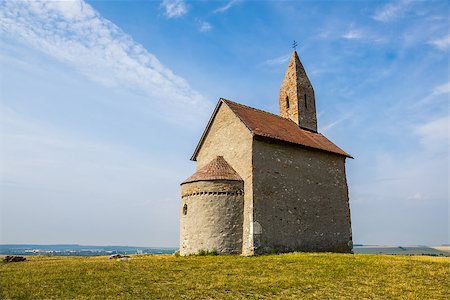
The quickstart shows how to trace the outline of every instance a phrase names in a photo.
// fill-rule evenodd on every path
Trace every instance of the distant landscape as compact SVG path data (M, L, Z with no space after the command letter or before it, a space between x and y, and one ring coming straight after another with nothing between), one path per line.
M427 246L423 245L413 246L397 246L375 245L358 245L353 248L354 253L361 254L374 254L395 255L418 256L439 256L450 257L450 246L446 245L436 246Z
M62 256L105 256L115 254L172 254L177 251L177 248L153 247L114 246L97 246L89 245L67 244L51 244L47 245L29 244L0 244L0 255L39 255Z
M167 247L146 247L124 246L99 246L89 245L67 244L42 245L34 244L0 244L0 255L39 255L62 256L106 256L114 254L174 254L179 248ZM450 246L446 245L436 246L397 246L375 245L368 245L356 244L353 249L354 253L359 254L373 254L418 256L439 256L450 257Z

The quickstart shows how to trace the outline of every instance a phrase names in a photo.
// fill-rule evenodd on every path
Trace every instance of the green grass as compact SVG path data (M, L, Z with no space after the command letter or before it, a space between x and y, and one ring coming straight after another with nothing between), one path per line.
M111 260L106 257L29 257L26 262L0 264L0 292L3 299L47 299L51 298L86 299L98 298L131 299L305 299L309 298L316 299L390 299L394 298L411 299L445 299L450 293L450 258L371 255L295 253L289 254L248 257L236 256L201 256L179 257L172 255L133 255L130 261Z

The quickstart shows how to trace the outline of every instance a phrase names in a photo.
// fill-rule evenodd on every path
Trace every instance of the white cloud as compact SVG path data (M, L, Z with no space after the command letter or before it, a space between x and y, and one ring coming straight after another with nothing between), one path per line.
M407 198L410 200L422 200L424 199L424 195L421 193L419 192L417 192L415 193L409 197Z
M164 10L164 15L168 18L176 18L180 17L184 15L188 12L188 9L186 3L182 0L164 0L162 1L161 6Z
M369 28L361 26L357 24L351 23L347 29L337 28L338 26L335 26L336 28L323 30L318 33L317 38L327 40L344 39L350 41L358 41L370 43L382 43L386 41L386 37L380 35L375 32Z
M439 39L436 39L429 41L429 45L430 44L437 48L441 50L445 50L449 49L450 45L450 35L445 36L447 37L443 37Z
M199 24L199 31L202 32L208 32L212 30L212 26L209 22L203 21L202 20Z
M291 55L289 52L288 54L278 57L271 59L266 60L263 64L265 65L272 66L281 65L289 61Z
M346 32L346 33L342 35L342 38L350 40L359 39L361 39L363 36L362 32L358 30L352 29Z
M354 113L349 113L344 115L332 122L326 125L322 128L321 127L321 132L324 133L328 131L337 125L346 120L350 118L353 114Z
M446 83L435 87L432 92L432 96L437 96L450 93L450 82L448 82Z
M214 13L223 13L227 11L236 4L240 0L232 0L230 1L226 4L225 5L220 7L215 10L214 9Z
M450 126L450 119L449 115L444 117L440 118L421 125L416 128L416 133L419 135L421 144L423 144L425 148L434 153L448 152L450 147L450 140L449 136Z
M434 87L429 95L418 102L417 103L415 106L419 106L428 103L435 98L443 95L447 95L449 94L450 92L450 82L447 82L447 83ZM449 99L448 95L445 99L448 101Z
M381 22L389 22L394 20L397 19L402 16L405 11L411 3L411 1L409 0L399 0L401 1L396 1L385 5L376 11L377 12L373 15L373 19L374 19Z
M203 96L191 88L186 80L176 75L141 45L137 43L114 24L104 18L89 5L82 0L76 0L65 2L15 1L5 0L0 9L0 32L8 36L45 53L73 67L93 80L107 86L115 87L128 88L144 94L153 101L163 101L183 106L190 105L206 106Z

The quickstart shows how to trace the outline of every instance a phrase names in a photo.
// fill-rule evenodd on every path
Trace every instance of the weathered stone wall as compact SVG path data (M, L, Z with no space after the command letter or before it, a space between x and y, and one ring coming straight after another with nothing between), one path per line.
M252 135L242 122L238 119L226 104L222 103L211 126L209 131L197 156L197 170L218 156L222 156L241 177L244 181L244 213L243 230L242 253L246 255L253 254L252 215L252 142Z
M243 218L244 197L243 194L243 182L237 181L201 181L182 184L182 201L180 215L180 255L196 254L201 250L217 251L221 254L240 254L242 250Z
M352 240L348 192L345 170L345 157L286 144L278 144L267 141L255 140L253 146L253 172L254 242L255 253L265 253L275 251L287 252L292 251L317 251L350 252L352 248Z

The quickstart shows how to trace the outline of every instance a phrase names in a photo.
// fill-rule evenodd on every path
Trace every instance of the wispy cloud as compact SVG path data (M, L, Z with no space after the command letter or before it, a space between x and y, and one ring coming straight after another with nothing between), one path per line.
M214 13L223 13L227 11L232 7L236 5L239 1L240 0L232 0L230 1L226 4L225 5L220 7L215 10L214 9Z
M369 27L358 24L351 23L350 25L346 25L347 29L341 27L344 26L337 26L334 28L322 30L317 34L317 38L323 40L331 40L342 39L350 41L356 41L374 43L381 43L386 41L386 37L381 36Z
M212 30L212 25L208 22L204 21L200 21L199 24L199 31L202 32L208 32Z
M436 86L432 89L428 96L419 101L415 104L415 106L419 106L428 103L439 96L446 95L450 94L450 82L447 82L447 83ZM447 101L450 98L446 97Z
M334 127L341 123L342 122L350 118L353 114L354 113L349 113L344 115L332 122L326 125L322 128L321 127L321 132L324 133L330 130Z
M450 82L447 82L447 83L437 86L432 90L432 94L431 94L433 97L445 94L449 94L450 92Z
M263 65L274 66L281 65L289 61L291 55L289 52L288 54L278 57L264 61Z
M354 29L350 29L350 30L343 34L342 37L342 38L350 40L361 39L363 36L362 31Z
M401 1L396 1L385 5L377 10L373 16L373 20L374 19L381 22L388 22L392 21L401 17L406 10L408 8L412 1L408 0L399 0Z
M415 193L407 198L410 200L422 200L424 199L424 195L422 193L418 192Z
M184 0L163 0L160 7L164 9L164 15L168 18L176 18L180 17L184 15L188 12L188 8Z
M430 44L437 48L441 50L445 50L449 49L450 45L450 35L447 35L447 36L437 39L436 39L429 41L429 45Z
M5 0L0 8L0 32L6 36L22 42L57 59L71 66L95 81L107 86L129 88L140 93L144 93L150 101L170 101L174 104L183 105L197 104L201 106L206 103L202 95L190 87L186 80L176 75L153 55L114 24L104 18L89 5L82 0L77 0L66 2L15 1Z
M377 43L377 44L386 42L386 38L378 35L374 33L369 32L362 29L350 29L340 36L340 38L350 41L356 41L368 43Z
M446 116L431 121L427 123L421 125L416 128L416 133L419 135L421 143L423 144L425 148L436 153L447 152L450 146L449 132L450 124L450 116Z

